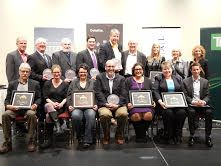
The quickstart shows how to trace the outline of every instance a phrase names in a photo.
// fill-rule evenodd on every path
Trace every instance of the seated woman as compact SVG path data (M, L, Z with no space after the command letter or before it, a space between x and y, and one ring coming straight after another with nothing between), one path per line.
M45 82L43 89L43 96L45 100L46 104L45 104L46 120L46 134L47 140L41 145L39 146L42 148L48 148L52 143L52 139L54 124L55 124L56 129L56 133L62 133L62 128L61 130L60 122L58 119L58 114L60 114L64 112L66 107L65 105L66 103L66 97L68 88L68 84L64 82L61 78L61 69L59 65L54 65L52 66L52 70L53 78L50 80Z
M183 90L183 86L182 79L183 78L172 75L172 68L170 63L168 62L163 62L161 66L162 68L162 74L155 77L155 81L153 87L153 91L156 101L159 105L160 109L161 110L164 124L164 130L169 144L176 144L174 143L180 144L182 141L182 130L184 123L186 115L185 109L183 108L166 108L166 106L162 99L161 93L164 92L182 92Z
M72 95L74 91L90 91L94 89L94 80L88 78L88 71L89 69L87 65L85 64L80 64L76 72L77 72L78 77L74 80L73 80L69 87L67 95L67 104L68 108L71 113L73 124L75 128L78 141L80 143L82 142L81 137L81 125L83 118L84 117L86 121L85 128L85 130L83 142L83 147L88 148L93 142L92 132L94 127L95 127L95 118L97 107L97 105L94 105L93 109L91 108L84 108L78 109L80 108L74 108L72 104L73 103L72 99Z
M136 136L136 142L145 142L147 141L146 137L146 133L148 129L149 125L152 120L153 116L153 108L149 107L145 107L141 108L135 107L129 102L129 98L128 101L128 102L127 106L129 111L130 118L134 127ZM126 88L127 92L129 93L129 89L130 90L151 90L152 88L152 84L150 79L146 77L143 76L144 72L144 69L141 63L136 63L132 68L132 76L127 78L126 81ZM128 97L129 97L129 95L128 93Z

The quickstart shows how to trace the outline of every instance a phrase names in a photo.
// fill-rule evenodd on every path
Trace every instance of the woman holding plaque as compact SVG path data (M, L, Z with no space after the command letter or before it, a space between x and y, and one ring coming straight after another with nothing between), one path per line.
M164 125L165 136L167 137L167 140L169 144L180 144L182 141L182 130L184 123L186 115L185 109L180 107L167 108L165 102L163 102L161 93L164 92L182 92L183 90L183 86L182 79L183 78L172 75L172 67L170 63L168 62L163 62L161 66L162 68L162 74L155 77L155 81L153 87L153 92L155 97L156 103L158 103L159 108L162 114Z
M67 97L67 104L68 108L71 113L73 124L75 128L78 141L79 144L83 143L83 147L86 148L91 147L89 146L93 144L93 135L92 133L95 126L95 118L97 107L97 105L94 105L93 108L74 108L73 105L73 98L72 96L74 91L84 92L85 91L93 91L94 87L94 80L88 78L88 72L89 69L87 65L83 63L84 64L80 64L76 72L77 72L77 79L74 79L70 85L68 90ZM81 134L81 126L83 118L84 116L85 120L85 128L84 137L82 141Z
M46 104L45 104L46 120L47 141L44 142L41 146L41 148L48 148L52 143L52 137L54 125L55 125L56 129L56 133L58 134L62 133L61 125L60 122L62 122L58 120L58 114L60 114L64 112L66 107L65 105L66 103L66 97L68 88L68 84L64 82L61 78L61 69L59 65L54 65L52 66L52 70L53 78L50 80L45 82L43 89L43 96L45 100Z
M161 71L161 63L165 61L165 57L161 56L160 53L160 45L155 43L152 45L151 54L151 55L147 57L147 64L146 69L145 69L148 74L149 77L151 71Z
M130 101L129 103L129 98L127 98L128 102L127 106L129 111L130 118L134 127L134 128L136 135L136 142L145 142L147 141L146 134L147 131L150 123L152 121L154 109L150 107L134 107L132 103ZM136 63L132 68L132 76L127 78L125 83L126 85L126 89L128 93L128 97L129 97L129 92L131 90L151 90L152 88L152 83L150 79L146 77L144 77L144 68L142 64L140 63Z

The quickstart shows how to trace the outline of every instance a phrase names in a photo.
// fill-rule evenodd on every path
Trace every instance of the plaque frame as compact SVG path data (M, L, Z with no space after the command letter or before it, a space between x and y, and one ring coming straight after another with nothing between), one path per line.
M11 105L18 107L20 109L30 109L32 104L33 104L35 93L34 91L13 91L12 97L11 100ZM21 100L19 105L19 102L18 100L20 100L18 99L22 100L21 98L22 96L26 97L26 98L28 101L21 103Z
M95 96L94 91L74 91L72 95L73 107L76 108L93 108L95 104ZM80 97L85 97L82 99L80 99ZM82 100L80 104L79 100Z
M183 107L188 107L188 106L185 96L183 92L163 92L161 93L163 101L165 104L167 108L171 108L180 107L185 108ZM171 100L175 100L173 101L174 103L171 102Z
M129 91L130 101L134 107L153 107L153 103L152 92L151 90L131 90ZM142 101L142 102L138 100L138 96L139 97L138 95L143 95L144 96L144 100L146 101Z

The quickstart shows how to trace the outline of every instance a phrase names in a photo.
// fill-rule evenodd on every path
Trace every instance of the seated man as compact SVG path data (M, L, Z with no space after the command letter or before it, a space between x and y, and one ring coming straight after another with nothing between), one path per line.
M188 119L190 134L189 142L189 146L193 146L194 142L195 122L197 114L203 114L205 117L205 131L206 143L208 147L212 147L213 145L210 135L211 135L212 125L212 110L210 106L208 105L209 101L209 85L208 80L204 79L205 78L200 77L201 68L200 64L196 62L192 64L190 69L191 69L192 76L188 78L183 81L184 85L184 92L186 96L187 101L190 105L188 109Z
M3 113L2 118L2 124L5 141L1 147L0 148L0 153L6 153L12 150L11 123L12 120L15 119L16 115L21 115L25 117L27 121L28 127L29 140L28 145L28 152L32 152L36 150L35 142L35 133L37 121L36 112L37 107L38 107L41 102L40 86L38 82L31 79L29 79L30 71L31 73L31 68L28 63L22 63L19 68L19 79L14 81L10 82L7 90L7 95L5 101L5 105L6 111ZM13 95L13 91L34 91L35 93L33 101L31 108L26 110L20 109L16 106L11 105L11 99Z
M111 119L114 114L117 121L117 128L115 136L116 143L119 144L123 144L124 142L124 136L123 136L125 125L127 121L128 117L127 116L128 114L126 106L126 95L127 93L125 89L125 81L124 77L118 74L115 74L115 65L113 60L108 60L105 65L105 68L106 72L104 72L97 76L95 84L95 95L97 100L98 110L102 127L104 132L103 144L109 144L110 138L110 129ZM112 94L116 94L119 98L119 103L115 102L111 102L107 100L108 96Z

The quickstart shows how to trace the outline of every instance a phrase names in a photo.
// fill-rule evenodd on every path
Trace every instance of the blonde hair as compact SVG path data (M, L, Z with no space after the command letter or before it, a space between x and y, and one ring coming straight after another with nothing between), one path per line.
M153 48L157 46L159 47L159 51L157 55L156 60L159 61L161 60L160 51L160 45L156 43L155 42L152 46L151 51L151 55L147 57L148 64L150 61L152 63L154 59L154 55L155 55L153 52Z
M201 45L199 45L195 46L192 50L192 54L194 58L195 52L195 51L197 48L201 50L201 58L204 59L206 54L206 52L205 48Z

